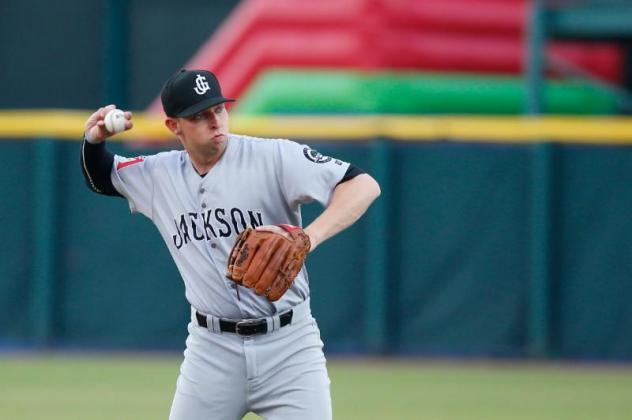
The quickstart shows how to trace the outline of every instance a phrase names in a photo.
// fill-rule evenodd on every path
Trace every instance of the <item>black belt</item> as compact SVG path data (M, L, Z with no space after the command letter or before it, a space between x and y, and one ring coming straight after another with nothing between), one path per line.
M220 319L219 324L220 330L223 332L235 333L242 336L250 336L268 333L268 323L266 319L249 319L238 321ZM280 327L283 327L291 323L293 314L293 310L290 310L280 315L279 314ZM206 316L196 311L196 316L199 326L206 328L208 328Z

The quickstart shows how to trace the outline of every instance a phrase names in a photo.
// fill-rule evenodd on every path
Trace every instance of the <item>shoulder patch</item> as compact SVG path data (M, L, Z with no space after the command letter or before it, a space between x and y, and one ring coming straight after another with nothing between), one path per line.
M322 155L322 154L315 150L308 147L303 148L303 153L306 158L312 162L317 163L324 163L328 162L333 158L326 156Z
M119 170L128 166L138 163L143 162L145 158L143 156L139 156L139 157L130 158L120 162L117 164L116 169Z

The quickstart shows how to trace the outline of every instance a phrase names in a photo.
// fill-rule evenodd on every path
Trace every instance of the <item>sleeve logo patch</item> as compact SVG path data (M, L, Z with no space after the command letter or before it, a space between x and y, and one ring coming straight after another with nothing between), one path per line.
M134 164L139 163L144 161L144 157L143 156L139 156L139 157L132 158L122 161L117 164L116 169L119 170L126 167Z
M322 155L322 154L315 150L308 147L304 147L303 152L304 156L309 160L315 163L325 163L331 161L332 158L327 156Z

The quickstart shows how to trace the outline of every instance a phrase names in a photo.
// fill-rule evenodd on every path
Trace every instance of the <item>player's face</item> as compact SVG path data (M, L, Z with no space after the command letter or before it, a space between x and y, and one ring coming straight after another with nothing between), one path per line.
M190 152L194 152L211 157L221 153L225 149L228 138L228 114L223 103L209 108L208 108L190 117L174 119L174 129L172 129L178 136L186 149Z

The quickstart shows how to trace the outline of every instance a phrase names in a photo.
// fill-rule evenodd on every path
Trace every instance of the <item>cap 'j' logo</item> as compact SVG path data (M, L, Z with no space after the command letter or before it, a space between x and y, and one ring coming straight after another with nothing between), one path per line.
M208 82L206 81L206 77L198 74L195 81L196 81L196 86L194 89L197 94L202 95L207 91L211 89L210 88Z

